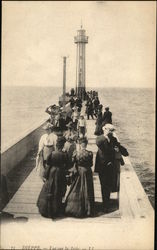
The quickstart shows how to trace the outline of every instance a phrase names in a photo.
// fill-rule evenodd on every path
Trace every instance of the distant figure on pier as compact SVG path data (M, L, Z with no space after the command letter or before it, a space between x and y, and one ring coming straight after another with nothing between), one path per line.
M86 121L83 114L81 114L79 119L78 122L77 127L78 125L79 136L83 135L81 136L84 137L86 132L87 132L86 123Z
M59 122L59 129L62 133L63 132L67 130L66 124L67 126L66 112L67 111L63 111L60 113Z
M75 102L76 106L78 107L78 111L81 112L82 104L82 100L79 98L77 98Z
M84 138L80 140L80 142L81 148L79 152L75 151L73 155L73 160L77 174L72 184L69 192L66 198L65 205L65 213L70 216L78 217L82 217L91 216L94 214L94 192L93 179L92 172L91 168L93 164L93 153L90 151L86 150L87 144L88 142L86 138Z
M66 114L66 124L67 124L72 121L72 117L71 119L73 111L72 110L70 106L70 103L68 103L65 108Z
M101 190L103 203L103 209L105 213L109 212L110 204L110 196L111 192L119 192L120 186L120 165L124 165L123 158L122 160L122 155L123 155L127 156L128 154L126 149L122 146L120 144L117 139L114 135L115 127L111 124L107 124L103 127L104 133L104 135L98 136L96 140L96 143L98 147L98 150L96 155L95 168L95 172L98 172L101 186Z
M94 124L96 124L95 133L94 134L98 136L103 134L102 123L102 118L103 116L102 111L103 105L99 104L98 106L97 115L96 123Z
M106 105L105 110L102 120L102 126L104 126L109 123L110 124L112 124L112 114L109 110L109 106L107 106Z
M55 105L50 105L50 106L46 108L45 112L49 114L50 115L49 122L52 124L54 124L54 119L56 112L56 107L58 107L54 104Z
M61 116L60 113L61 115L61 111L57 110L59 111L55 113L53 120L53 125L57 128L59 128L59 120Z
M88 101L89 99L89 91L85 92L85 98L86 96L85 100Z
M74 96L72 96L69 101L70 103L70 107L73 108L75 104L75 101Z
M96 95L93 100L94 114L96 116L97 116L99 104L100 104L100 103L99 99Z
M55 150L56 146L57 136L53 131L54 131L54 127L49 123L48 123L42 128L44 129L46 133L41 136L39 143L38 151L36 159L36 170L39 171L39 174L42 179L43 175L43 172L45 168L46 164L46 161L48 157L51 153L51 152Z
M75 91L73 87L70 92L70 96L74 97L73 96L75 95Z
M77 130L77 125L79 117L79 113L78 108L76 105L72 108L73 113L72 114L72 120L74 125L74 129Z
M94 119L93 114L93 104L91 99L88 99L88 100L86 104L86 111L88 121L91 115L92 119Z
M47 164L44 173L45 182L40 193L38 198L37 205L39 209L40 214L45 217L52 218L58 217L59 216L63 213L62 200L66 192L66 173L68 169L69 166L67 153L62 151L63 147L64 147L65 139L64 137L59 137L57 140L56 146L56 150L52 152L48 159L47 160Z

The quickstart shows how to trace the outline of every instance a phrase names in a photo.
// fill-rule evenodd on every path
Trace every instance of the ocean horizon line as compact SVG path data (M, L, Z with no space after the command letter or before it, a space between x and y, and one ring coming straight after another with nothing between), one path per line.
M151 90L155 89L154 90L157 88L153 87L149 87L145 86L141 87L123 86L86 86L86 89L92 88L93 89L105 89L103 88L111 89L115 89L113 88L118 89L153 89ZM62 86L58 86L46 85L13 85L9 84L5 85L2 84L1 86L2 88L5 87L3 88L8 87L26 87L41 88L58 88L58 89L62 88ZM71 89L74 88L75 90L75 87L71 86L67 86L67 89Z

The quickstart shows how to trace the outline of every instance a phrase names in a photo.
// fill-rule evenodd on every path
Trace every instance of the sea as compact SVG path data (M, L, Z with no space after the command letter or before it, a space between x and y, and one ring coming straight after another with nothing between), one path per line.
M121 142L127 149L129 153L131 162L136 172L138 177L144 188L153 207L155 202L155 90L147 88L98 88L93 90L98 91L101 102L104 107L108 105L112 113L113 123L116 129L116 132ZM2 86L1 91L1 148L2 152L9 146L10 146L27 131L31 129L35 124L39 124L43 120L49 117L45 112L47 106L58 103L58 99L62 92L62 88L56 87L10 86Z

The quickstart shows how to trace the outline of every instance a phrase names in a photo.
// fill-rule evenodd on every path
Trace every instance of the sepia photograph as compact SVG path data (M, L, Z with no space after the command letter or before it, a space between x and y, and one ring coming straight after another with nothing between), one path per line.
M155 202L155 128L156 52L156 1L25 1L2 1L1 64L1 174L0 197L0 249L49 250L153 250L155 246L154 220Z

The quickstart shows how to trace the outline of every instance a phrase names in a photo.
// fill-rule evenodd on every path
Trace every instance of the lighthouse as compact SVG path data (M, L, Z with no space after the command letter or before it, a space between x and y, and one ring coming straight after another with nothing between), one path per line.
M82 28L82 24L81 26L81 30L80 28L77 32L77 36L74 37L74 42L75 42L77 46L76 55L76 90L77 96L81 98L83 100L85 99L86 81L86 74L85 76L86 71L86 67L85 63L86 63L85 53L86 43L88 43L88 36L86 36L86 31Z

